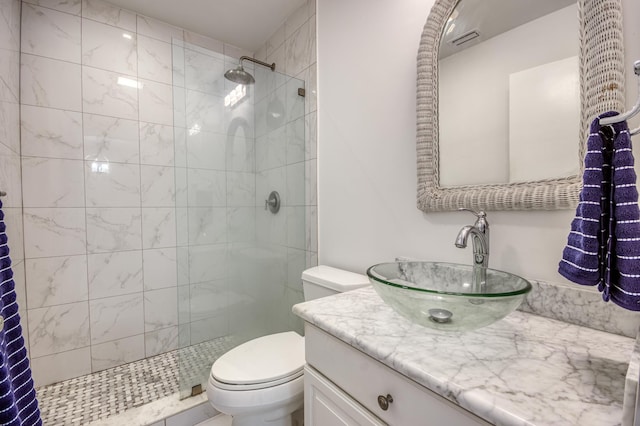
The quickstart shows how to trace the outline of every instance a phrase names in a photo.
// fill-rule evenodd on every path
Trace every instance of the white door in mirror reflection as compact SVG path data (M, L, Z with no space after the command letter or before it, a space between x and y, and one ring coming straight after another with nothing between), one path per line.
M579 137L580 110L578 57L579 51L577 6L573 4L532 20L486 39L482 38L483 28L479 28L480 38L469 47L439 59L439 179L441 187L487 184L500 184L574 176L578 171L578 147L575 140ZM455 19L461 27L464 19L478 20L478 16L465 18L464 9Z
M542 65L526 70L510 74L509 82L509 182L522 182L564 177L578 174L577 147L575 143L580 121L580 92L578 70L578 56Z

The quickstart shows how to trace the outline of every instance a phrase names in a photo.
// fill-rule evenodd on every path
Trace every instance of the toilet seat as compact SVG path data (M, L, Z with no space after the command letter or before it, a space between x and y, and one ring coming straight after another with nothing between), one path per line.
M229 351L215 361L211 369L210 383L221 389L242 391L262 389L283 384L302 376L305 361L304 348L304 338L294 332L284 332L261 337L247 342Z

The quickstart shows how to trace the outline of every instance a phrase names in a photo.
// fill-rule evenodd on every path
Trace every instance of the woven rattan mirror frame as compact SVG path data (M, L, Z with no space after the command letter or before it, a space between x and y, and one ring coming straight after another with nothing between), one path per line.
M581 186L581 176L577 175L566 178L507 184L477 185L443 188L439 184L438 120L438 49L442 32L448 18L459 0L436 0L425 25L421 38L417 60L417 170L418 174L417 203L419 209L426 212L439 211L449 211L465 208L488 210L551 210L573 208L577 203ZM579 19L581 115L580 119L579 158L581 172L585 145L589 124L598 114L611 110L624 111L624 66L622 13L621 0L577 0Z

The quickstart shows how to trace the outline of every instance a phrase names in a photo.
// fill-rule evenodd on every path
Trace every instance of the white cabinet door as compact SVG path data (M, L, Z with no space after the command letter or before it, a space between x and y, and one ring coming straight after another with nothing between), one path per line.
M350 397L309 366L305 366L304 374L305 416L305 426L381 426L385 424Z

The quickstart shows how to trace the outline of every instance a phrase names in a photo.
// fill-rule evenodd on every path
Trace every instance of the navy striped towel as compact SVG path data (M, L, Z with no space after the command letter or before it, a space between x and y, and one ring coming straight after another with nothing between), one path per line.
M598 285L605 301L611 300L623 308L640 311L640 213L630 136L626 121L602 128L599 124L599 118L618 114L610 112L600 116L591 124L585 159L585 168L580 199L559 267L559 273L571 281L584 285Z
M42 423L28 359L21 328L10 257L7 243L6 228L4 221L4 213L0 209L0 314L4 319L4 325L0 333L0 425L21 426L41 426Z

